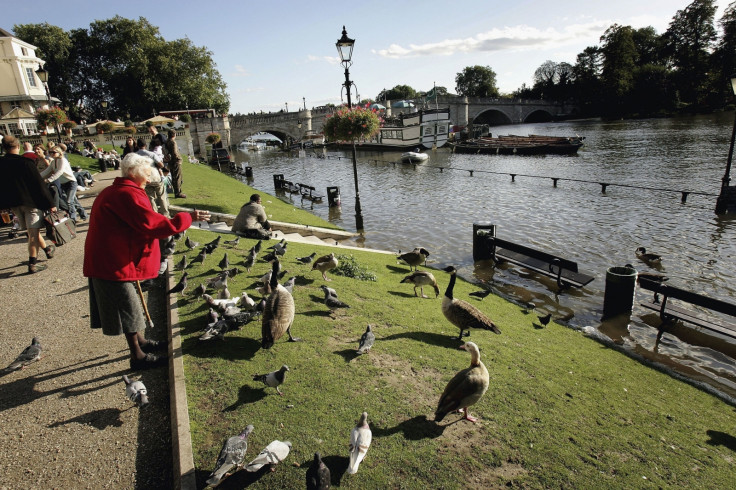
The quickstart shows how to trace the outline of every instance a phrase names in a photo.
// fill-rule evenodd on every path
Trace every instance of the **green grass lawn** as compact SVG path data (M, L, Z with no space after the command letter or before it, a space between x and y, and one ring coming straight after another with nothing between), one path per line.
M415 298L411 284L399 284L409 270L389 255L291 243L283 260L284 280L295 275L296 317L291 331L304 342L289 343L283 338L267 351L260 349L260 319L226 335L224 341L199 341L207 310L205 302L185 294L178 297L194 455L199 487L213 468L223 440L253 423L246 462L274 439L292 441L292 453L275 471L252 474L240 471L219 488L301 488L314 452L319 451L332 473L333 486L348 488L490 488L509 485L532 488L733 488L735 480L736 423L733 407L696 388L642 364L571 329L551 322L546 328L535 328L536 315L492 295L480 301L467 295L477 287L459 279L454 295L480 308L495 320L503 334L473 330L469 339L478 344L491 378L489 392L470 410L480 423L468 423L453 413L436 425L433 414L442 391L453 374L469 365L469 354L459 349L458 330L445 319L431 289L424 288L431 299ZM376 276L376 281L361 281L327 272L341 299L352 307L331 314L323 302L321 274L295 260L312 252L351 254L360 266ZM362 411L367 411L374 440L357 475L347 475L349 433ZM225 252L236 267L255 241L242 239L236 249L222 245L201 264L189 268L189 292L219 271L217 264ZM250 273L243 272L228 281L233 296L244 290L258 299L254 284L271 267L260 259ZM253 375L277 370L284 363L290 367L280 396L273 390L251 380ZM373 325L377 340L370 353L356 358L354 352L367 324ZM211 232L193 229L187 232L190 239L205 243L215 238ZM185 188L196 204L207 201L194 181ZM190 261L199 250L188 251L180 240L174 263L185 253ZM446 272L434 271L443 293L450 279ZM185 166L185 175L197 176L208 168Z

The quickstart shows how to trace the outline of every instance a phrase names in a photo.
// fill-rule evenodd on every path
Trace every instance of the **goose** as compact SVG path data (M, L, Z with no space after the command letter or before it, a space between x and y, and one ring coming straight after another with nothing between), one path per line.
M423 292L423 285L431 285L434 289L437 297L440 291L436 280L432 273L424 271L415 271L402 279L399 283L410 283L414 284L414 292L417 297L416 287L420 287L422 298L429 298Z
M638 247L635 252L636 256L641 260L648 264L661 264L662 258L660 255L652 253L648 253L644 247Z
M262 319L262 348L269 349L285 332L288 334L290 343L301 339L293 337L290 331L295 315L295 304L292 296L278 281L280 262L275 259L273 266L270 282L270 286L272 291L267 299Z
M329 254L321 257L315 261L313 265L311 270L317 270L321 272L322 276L325 281L332 281L326 277L326 272L337 267L339 262L334 253Z
M450 274L450 281L446 290L445 295L442 301L442 312L449 321L460 329L459 341L463 336L463 331L472 328L481 328L492 331L497 334L502 333L492 320L477 308L465 301L453 297L453 291L456 280L456 270L454 266L449 266L442 270ZM465 335L470 335L469 330Z
M356 426L352 429L350 437L350 459L347 471L350 475L357 473L360 464L366 455L371 443L372 437L372 432L368 424L367 418L368 416L367 412L363 412Z
M464 419L474 423L478 420L470 415L468 408L478 402L489 388L489 373L485 366L480 360L480 352L478 346L472 342L467 342L459 348L468 351L471 355L471 362L469 367L458 372L448 383L439 401L435 416L435 422L441 422L448 413L454 411L464 411Z
M416 247L413 251L409 252L403 254L399 251L398 259L404 262L410 266L410 272L413 265L415 271L418 265L425 264L426 262L426 258L431 254L425 249L420 247Z

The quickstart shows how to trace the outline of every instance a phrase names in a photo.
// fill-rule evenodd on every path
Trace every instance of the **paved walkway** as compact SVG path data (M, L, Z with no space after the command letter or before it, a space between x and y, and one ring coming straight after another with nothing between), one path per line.
M125 337L108 337L90 329L87 281L82 275L83 248L88 224L80 221L77 239L57 249L56 257L47 261L48 270L32 275L27 274L27 235L8 240L8 227L0 228L0 295L4 307L0 326L0 369L8 365L36 335L42 340L44 358L20 371L0 375L0 488L170 488L173 482L167 369L163 368L137 373L130 372ZM122 374L143 380L148 389L151 405L144 410L137 409L125 396ZM146 335L158 339L166 338L163 309L163 289L148 294L156 327ZM79 200L88 211L96 193L111 182L120 172L110 171L96 176L100 181Z

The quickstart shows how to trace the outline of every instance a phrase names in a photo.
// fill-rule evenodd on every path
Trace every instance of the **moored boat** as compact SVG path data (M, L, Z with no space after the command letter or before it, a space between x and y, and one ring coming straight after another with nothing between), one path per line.
M401 162L406 163L419 163L428 160L429 156L424 153L420 153L417 151L404 152L400 157Z
M527 136L508 135L504 136L475 138L452 144L454 153L478 154L523 155L533 155L550 154L569 155L576 154L579 148L583 146L583 137L578 136L570 137L531 135Z

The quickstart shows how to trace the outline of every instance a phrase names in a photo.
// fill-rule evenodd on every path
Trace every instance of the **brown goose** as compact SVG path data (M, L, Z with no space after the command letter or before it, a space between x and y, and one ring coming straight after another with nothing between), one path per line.
M423 285L433 286L437 297L440 291L437 282L432 273L425 271L416 271L403 278L400 282L403 283L410 283L414 284L414 290L415 296L417 296L416 287L420 287L422 298L428 298L423 292Z
M420 247L416 247L413 251L402 254L399 252L398 259L404 262L409 265L411 271L412 265L416 271L417 266L425 263L427 257L431 254L425 249Z
M467 342L459 348L468 351L471 355L471 362L469 367L458 372L448 383L439 401L435 416L435 422L440 422L449 413L455 411L464 411L464 419L475 422L476 418L470 416L468 408L478 402L489 388L489 373L485 366L480 360L480 352L478 346L472 342Z
M442 302L442 312L449 321L460 329L460 334L458 339L462 339L463 335L463 331L472 328L481 328L492 331L497 334L501 333L498 328L492 320L477 308L465 301L453 297L453 291L456 280L456 269L452 266L448 266L444 271L450 273L451 277ZM470 335L469 330L465 335Z
M291 342L301 340L292 336L290 330L295 314L295 304L292 296L279 282L279 277L280 261L274 260L270 284L271 292L266 302L262 318L262 347L265 349L272 347L274 343L282 337L284 333L287 333Z
M314 262L311 270L317 270L321 272L322 276L325 281L332 281L326 277L326 272L337 267L339 262L334 253L330 253L329 255L322 256Z

